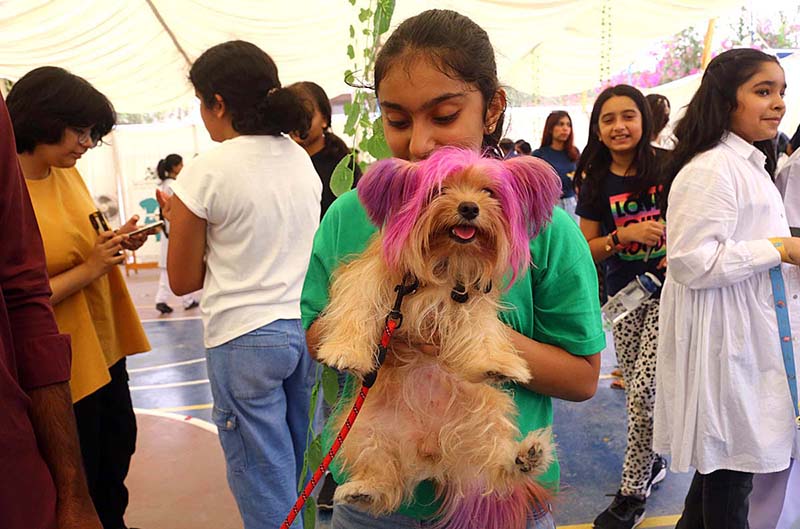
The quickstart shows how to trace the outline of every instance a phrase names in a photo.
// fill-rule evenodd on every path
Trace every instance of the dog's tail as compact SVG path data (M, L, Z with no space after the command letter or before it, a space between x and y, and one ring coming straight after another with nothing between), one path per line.
M525 529L529 519L535 518L537 514L548 512L552 493L531 479L526 479L518 484L508 494L500 494L496 492L486 493L477 488L463 495L449 491L445 492L442 505L438 515L438 522L434 527L440 529Z

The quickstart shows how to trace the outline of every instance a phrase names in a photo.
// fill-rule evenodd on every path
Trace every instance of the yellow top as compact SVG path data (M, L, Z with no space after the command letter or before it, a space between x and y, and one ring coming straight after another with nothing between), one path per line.
M111 271L53 307L60 332L71 335L73 356L70 383L74 402L94 392L111 380L107 369L125 356L150 350L150 346L118 267L114 267ZM26 180L44 244L48 274L53 277L83 263L91 253L97 236L88 217L96 208L81 176L75 168L63 169L53 167L48 177L41 180Z

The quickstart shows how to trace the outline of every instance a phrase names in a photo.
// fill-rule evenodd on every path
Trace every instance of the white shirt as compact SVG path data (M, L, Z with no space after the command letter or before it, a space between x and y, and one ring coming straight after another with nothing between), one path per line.
M158 264L159 268L166 268L167 264L168 244L169 240L167 236L169 232L169 222L164 218L166 233L162 232L160 242L160 252ZM175 178L168 177L160 181L162 182L157 186L160 191L168 196L173 196L172 186L175 182Z
M788 223L792 227L800 228L800 148L789 158L777 174L776 179L776 184L784 199Z
M667 273L660 304L653 447L656 452L672 454L671 469L685 473L691 465L704 474L723 469L755 473L775 472L788 467L791 455L800 456L800 436L794 424L795 417L781 351L768 269L781 263L779 253L767 238L790 236L780 194L764 168L765 155L739 137L731 133L715 147L694 157L678 174L670 191L667 218ZM794 349L797 366L800 329L800 272L796 266L782 265L794 338Z
M195 215L207 221L206 270L203 295L200 304L205 330L204 341L207 348L216 347L276 320L300 318L300 296L320 215L321 183L306 151L286 136L240 136L227 141L186 163L178 181L172 184L173 191Z

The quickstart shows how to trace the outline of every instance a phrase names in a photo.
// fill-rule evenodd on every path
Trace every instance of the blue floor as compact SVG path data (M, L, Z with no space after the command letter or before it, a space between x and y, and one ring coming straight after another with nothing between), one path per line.
M562 491L556 503L556 522L560 525L589 524L611 501L611 496L617 490L625 442L624 392L609 388L609 379L601 380L596 396L583 404L554 400L555 430L562 470ZM134 407L171 411L209 421L211 417L211 397L205 365L201 320L145 322L145 328L153 348L151 352L128 358ZM679 514L691 475L669 474L648 501L648 518ZM603 355L602 373L609 373L614 366L613 352L605 351ZM327 517L323 516L318 527L322 529ZM175 363L183 365L159 367Z

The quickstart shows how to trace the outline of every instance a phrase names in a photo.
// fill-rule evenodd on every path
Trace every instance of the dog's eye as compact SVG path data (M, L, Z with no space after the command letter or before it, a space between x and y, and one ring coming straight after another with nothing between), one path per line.
M482 191L486 193L491 197L495 197L493 196L495 195L492 189L488 188L483 188Z

